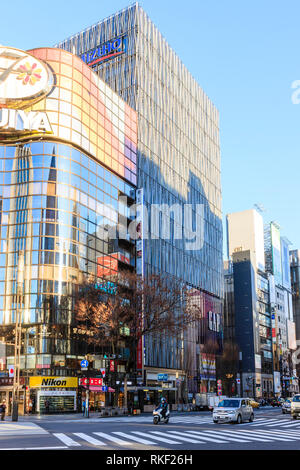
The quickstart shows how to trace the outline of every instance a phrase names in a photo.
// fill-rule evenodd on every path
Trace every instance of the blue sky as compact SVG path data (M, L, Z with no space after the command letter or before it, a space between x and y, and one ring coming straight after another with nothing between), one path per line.
M300 2L296 0L254 0L250 1L230 0L140 0L141 4L172 47L220 111L223 201L223 214L250 208L257 202L265 207L264 221L275 220L280 224L282 232L293 243L292 248L300 248L299 192L300 170L300 106L292 103L292 83L300 78ZM109 0L66 1L51 0L48 7L45 2L15 0L11 2L1 2L0 43L23 49L52 45L126 6L132 2L125 0Z

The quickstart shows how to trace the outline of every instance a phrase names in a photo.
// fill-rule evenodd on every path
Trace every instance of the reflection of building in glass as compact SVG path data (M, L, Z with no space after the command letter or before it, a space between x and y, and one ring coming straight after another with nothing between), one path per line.
M0 293L0 337L6 339L12 330L16 312L16 285L19 250L25 250L25 276L22 302L23 344L21 354L21 375L32 375L75 376L80 368L80 361L86 353L84 345L72 340L72 329L74 325L74 308L72 296L84 280L91 279L100 284L114 279L125 259L133 269L135 265L135 245L133 240L111 240L108 229L115 226L124 211L124 201L119 205L120 197L129 196L125 206L135 203L136 119L133 111L76 57L66 52L49 49L38 49L31 52L49 64L56 77L56 85L47 96L28 110L46 113L53 131L50 135L36 133L30 136L9 136L9 142L0 134L0 188L1 200ZM13 348L7 345L5 359L1 356L1 369L6 368L14 363ZM98 370L106 365L102 357L93 356L91 360L91 367Z
M156 208L159 224L148 227L148 237L138 249L143 260L140 269L144 274L157 272L181 279L192 288L206 293L216 305L216 313L221 313L223 291L222 270L222 231L220 165L218 112L188 71L140 6L136 3L131 6L60 43L57 47L75 52L132 107L137 111L139 132L138 139L138 187L143 189L143 199L149 214ZM183 373L182 351L178 353L184 343L159 337L146 340L144 361L147 383L159 389L161 385L157 381L157 373L163 370L173 370L172 393L175 389L175 371L180 378ZM185 204L191 204L191 218L176 219L172 210L168 211L174 204L178 204L182 213ZM103 47L112 49L117 46L119 38L122 44L126 41L126 48L122 48L110 59L102 53ZM200 224L204 229L204 244L193 248L187 246L201 231ZM189 375L196 377L195 383L199 390L200 368L193 361L193 372ZM204 208L200 223L196 228L196 210L197 204ZM165 237L164 230L169 223L170 232ZM153 208L154 204L166 206ZM164 217L166 224L161 223ZM196 345L190 347L195 350Z

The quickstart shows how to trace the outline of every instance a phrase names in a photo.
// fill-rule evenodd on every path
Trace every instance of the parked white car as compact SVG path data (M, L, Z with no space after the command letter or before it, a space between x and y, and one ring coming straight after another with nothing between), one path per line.
M214 408L213 413L213 419L214 423L221 423L228 422L240 424L244 421L252 422L254 419L254 414L253 409L248 398L227 398L220 401L217 407Z

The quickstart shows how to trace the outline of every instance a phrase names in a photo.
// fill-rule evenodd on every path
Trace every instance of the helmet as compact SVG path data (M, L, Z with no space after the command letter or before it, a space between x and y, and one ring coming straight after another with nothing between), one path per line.
M166 401L166 400L163 396L161 399L161 403L165 403Z

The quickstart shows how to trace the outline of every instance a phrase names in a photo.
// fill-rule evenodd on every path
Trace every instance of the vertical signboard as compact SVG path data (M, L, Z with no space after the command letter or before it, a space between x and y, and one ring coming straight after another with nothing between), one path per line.
M281 253L282 273L282 285L287 288L291 288L290 271L289 248L289 244L287 243L285 239L281 238Z
M272 254L272 258L273 272L275 280L275 283L281 285L282 283L282 276L281 253L280 229L277 227L272 223L271 224L271 236Z

